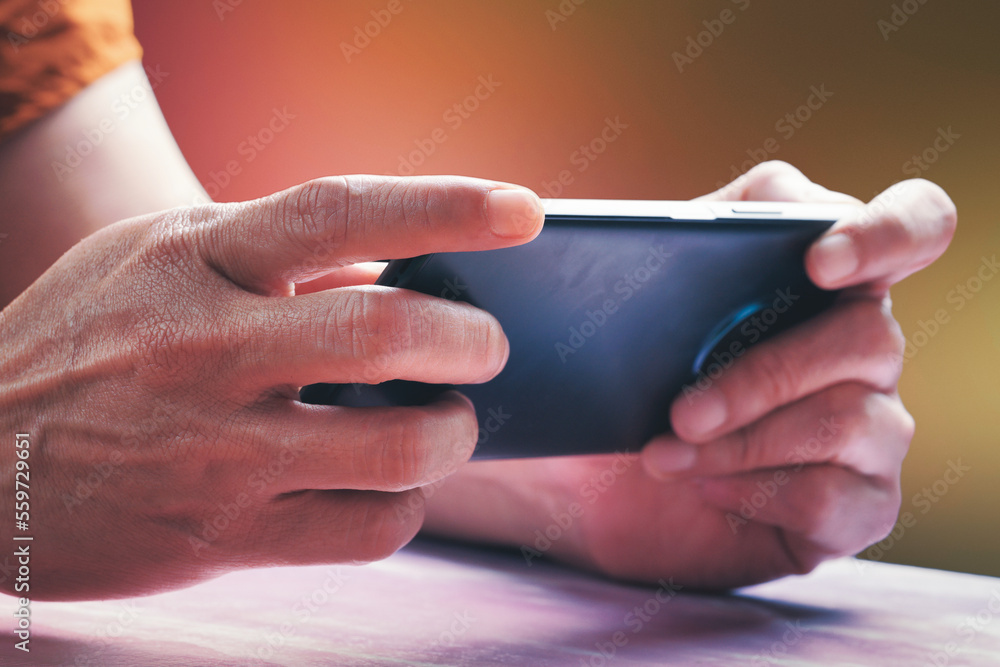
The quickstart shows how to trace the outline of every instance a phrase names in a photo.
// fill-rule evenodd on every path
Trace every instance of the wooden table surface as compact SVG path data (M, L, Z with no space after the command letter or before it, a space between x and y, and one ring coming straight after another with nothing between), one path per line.
M0 596L0 607L7 624L0 665L146 666L221 665L564 665L596 667L675 664L708 665L1000 665L1000 579L845 559L826 563L808 577L792 577L721 596L679 591L668 581L646 587L620 585L548 563L526 564L519 554L432 542L418 542L385 561L362 567L339 566L258 570L236 573L184 590L134 600L78 603L32 602L31 653L15 650L11 620L15 599Z

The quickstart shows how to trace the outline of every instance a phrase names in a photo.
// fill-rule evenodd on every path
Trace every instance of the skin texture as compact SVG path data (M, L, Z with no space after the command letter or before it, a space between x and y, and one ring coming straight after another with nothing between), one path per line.
M127 220L104 229L78 244L0 314L4 358L0 366L0 407L6 432L29 432L37 447L31 456L33 529L33 598L146 594L238 567L329 562L363 562L386 557L412 538L421 525L422 511L401 512L415 488L434 481L469 458L479 433L473 408L456 393L426 407L363 410L298 403L297 387L311 382L379 382L392 378L461 384L487 381L504 366L508 342L493 316L467 305L366 284L296 296L293 283L322 270L404 252L495 248L529 240L542 228L541 204L531 191L473 179L350 177L314 181L256 202L182 209ZM6 448L3 499L12 500L12 448Z
M825 558L857 551L887 533L899 507L899 469L914 427L895 392L903 341L889 311L888 287L941 255L954 232L955 208L939 188L921 180L903 184L832 228L805 258L811 277L823 287L850 287L834 311L753 349L694 402L680 397L670 409L676 434L653 441L640 456L464 464L478 436L473 409L458 393L425 407L365 410L303 405L296 400L297 387L314 382L378 382L394 378L453 383L484 382L506 362L507 342L493 317L464 304L371 285L380 267L369 260L438 251L487 249L527 242L539 232L542 216L536 196L517 186L457 177L320 179L254 202L186 206L203 193L181 158L155 106L134 116L141 151L118 132L74 173L72 186L54 179L41 155L57 154L83 128L92 127L109 100L142 80L141 68L132 64L103 80L59 111L0 146L0 173L17 174L19 187L6 187L0 222L11 233L0 252L31 239L40 259L0 265L5 294L20 295L0 312L0 419L4 433L30 433L32 599L83 599L139 595L180 587L233 569L281 564L370 561L390 555L422 527L450 537L519 546L615 577L723 588L809 570ZM782 163L766 163L711 198L845 202ZM0 513L14 514L15 447L0 447ZM760 484L778 487L752 517L731 523ZM546 548L535 541L554 522L561 532ZM0 540L10 541L13 525L0 522ZM825 433L817 449L788 458Z

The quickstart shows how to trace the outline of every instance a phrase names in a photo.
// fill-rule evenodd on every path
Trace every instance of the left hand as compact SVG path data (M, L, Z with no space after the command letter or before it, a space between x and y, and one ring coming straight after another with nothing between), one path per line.
M525 546L528 560L532 549L618 578L653 581L665 576L690 587L729 588L809 571L825 559L857 552L890 532L899 509L901 464L915 428L895 389L903 363L903 334L892 316L888 287L934 261L947 248L956 224L955 206L939 187L923 180L899 183L865 206L852 198L821 188L786 163L774 162L757 166L738 181L705 198L774 201L855 202L858 213L839 221L811 247L805 260L810 277L820 287L845 290L832 310L750 349L705 391L677 397L670 410L675 434L656 438L640 454L629 457L599 456L469 464L429 498L426 526L438 533Z

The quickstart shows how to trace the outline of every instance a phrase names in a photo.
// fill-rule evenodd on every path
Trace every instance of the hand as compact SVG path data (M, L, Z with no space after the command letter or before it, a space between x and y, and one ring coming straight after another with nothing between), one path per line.
M829 202L855 202L858 212L835 224L809 251L805 261L810 276L820 287L845 289L831 311L750 349L718 378L676 399L670 409L674 434L654 439L638 457L605 456L472 464L446 483L430 499L427 525L439 532L523 545L526 560L543 553L620 578L654 581L665 576L690 587L729 588L811 570L824 559L856 552L889 533L899 509L901 464L913 433L913 421L896 394L904 341L890 311L889 286L934 261L947 247L957 221L954 206L940 188L925 181L907 181L892 188L867 205L817 186L788 164L773 162L757 166L738 181L707 197L711 199ZM473 523L477 512L492 512L496 534ZM482 509L470 492L471 484L478 489Z
M360 284L372 276L363 261L441 251L497 248L529 241L543 224L540 203L531 191L474 179L349 177L317 180L254 202L173 210L117 223L80 242L0 314L0 419L6 434L26 433L27 446L0 448L0 514L14 517L16 451L28 451L28 502L31 568L29 597L71 599L138 595L181 586L237 568L271 565L369 561L389 555L416 534L423 516L415 488L443 478L469 458L479 431L470 402L455 392L423 408L352 409L301 404L297 389L310 382L379 382L393 378L452 383L482 382L497 374L507 359L507 342L495 318L473 307L406 291ZM0 540L11 545L12 521L4 521ZM296 290L296 284L311 280L311 289ZM1 586L15 593L12 577Z

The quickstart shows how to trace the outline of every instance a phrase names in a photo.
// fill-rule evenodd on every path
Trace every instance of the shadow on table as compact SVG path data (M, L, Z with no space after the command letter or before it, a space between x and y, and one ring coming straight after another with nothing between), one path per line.
M625 585L538 560L528 567L518 551L479 549L447 542L419 540L395 558L378 565L351 569L350 583L320 611L298 625L276 650L254 653L279 624L288 620L288 606L305 590L314 589L321 570L288 569L231 575L187 590L149 598L148 622L120 639L104 640L40 630L32 635L30 655L15 649L12 635L0 647L0 664L96 666L277 665L565 665L599 667L644 664L734 664L776 664L789 654L801 657L820 649L799 641L825 635L824 629L858 623L849 612L753 597L745 594L719 595L678 591L668 580L652 586ZM186 625L197 633L177 632Z
M727 665L736 657L752 664L771 664L791 652L807 634L821 634L824 627L839 626L849 622L853 614L836 609L782 602L739 593L723 594L683 591L668 580L652 586L630 585L586 575L553 563L535 561L530 568L516 551L485 548L474 555L475 567L489 569L496 575L479 593L491 597L491 608L508 609L523 622L506 624L502 613L485 618L483 622L495 624L492 630L447 646L440 640L426 650L416 650L412 660L435 664L508 664L515 656L523 665L566 664L603 667L616 660L616 664L660 664L668 656L710 660ZM408 551L453 565L469 561L469 547L441 541L420 539ZM446 590L440 592L440 604L447 606L454 594ZM482 634L493 635L484 640Z

